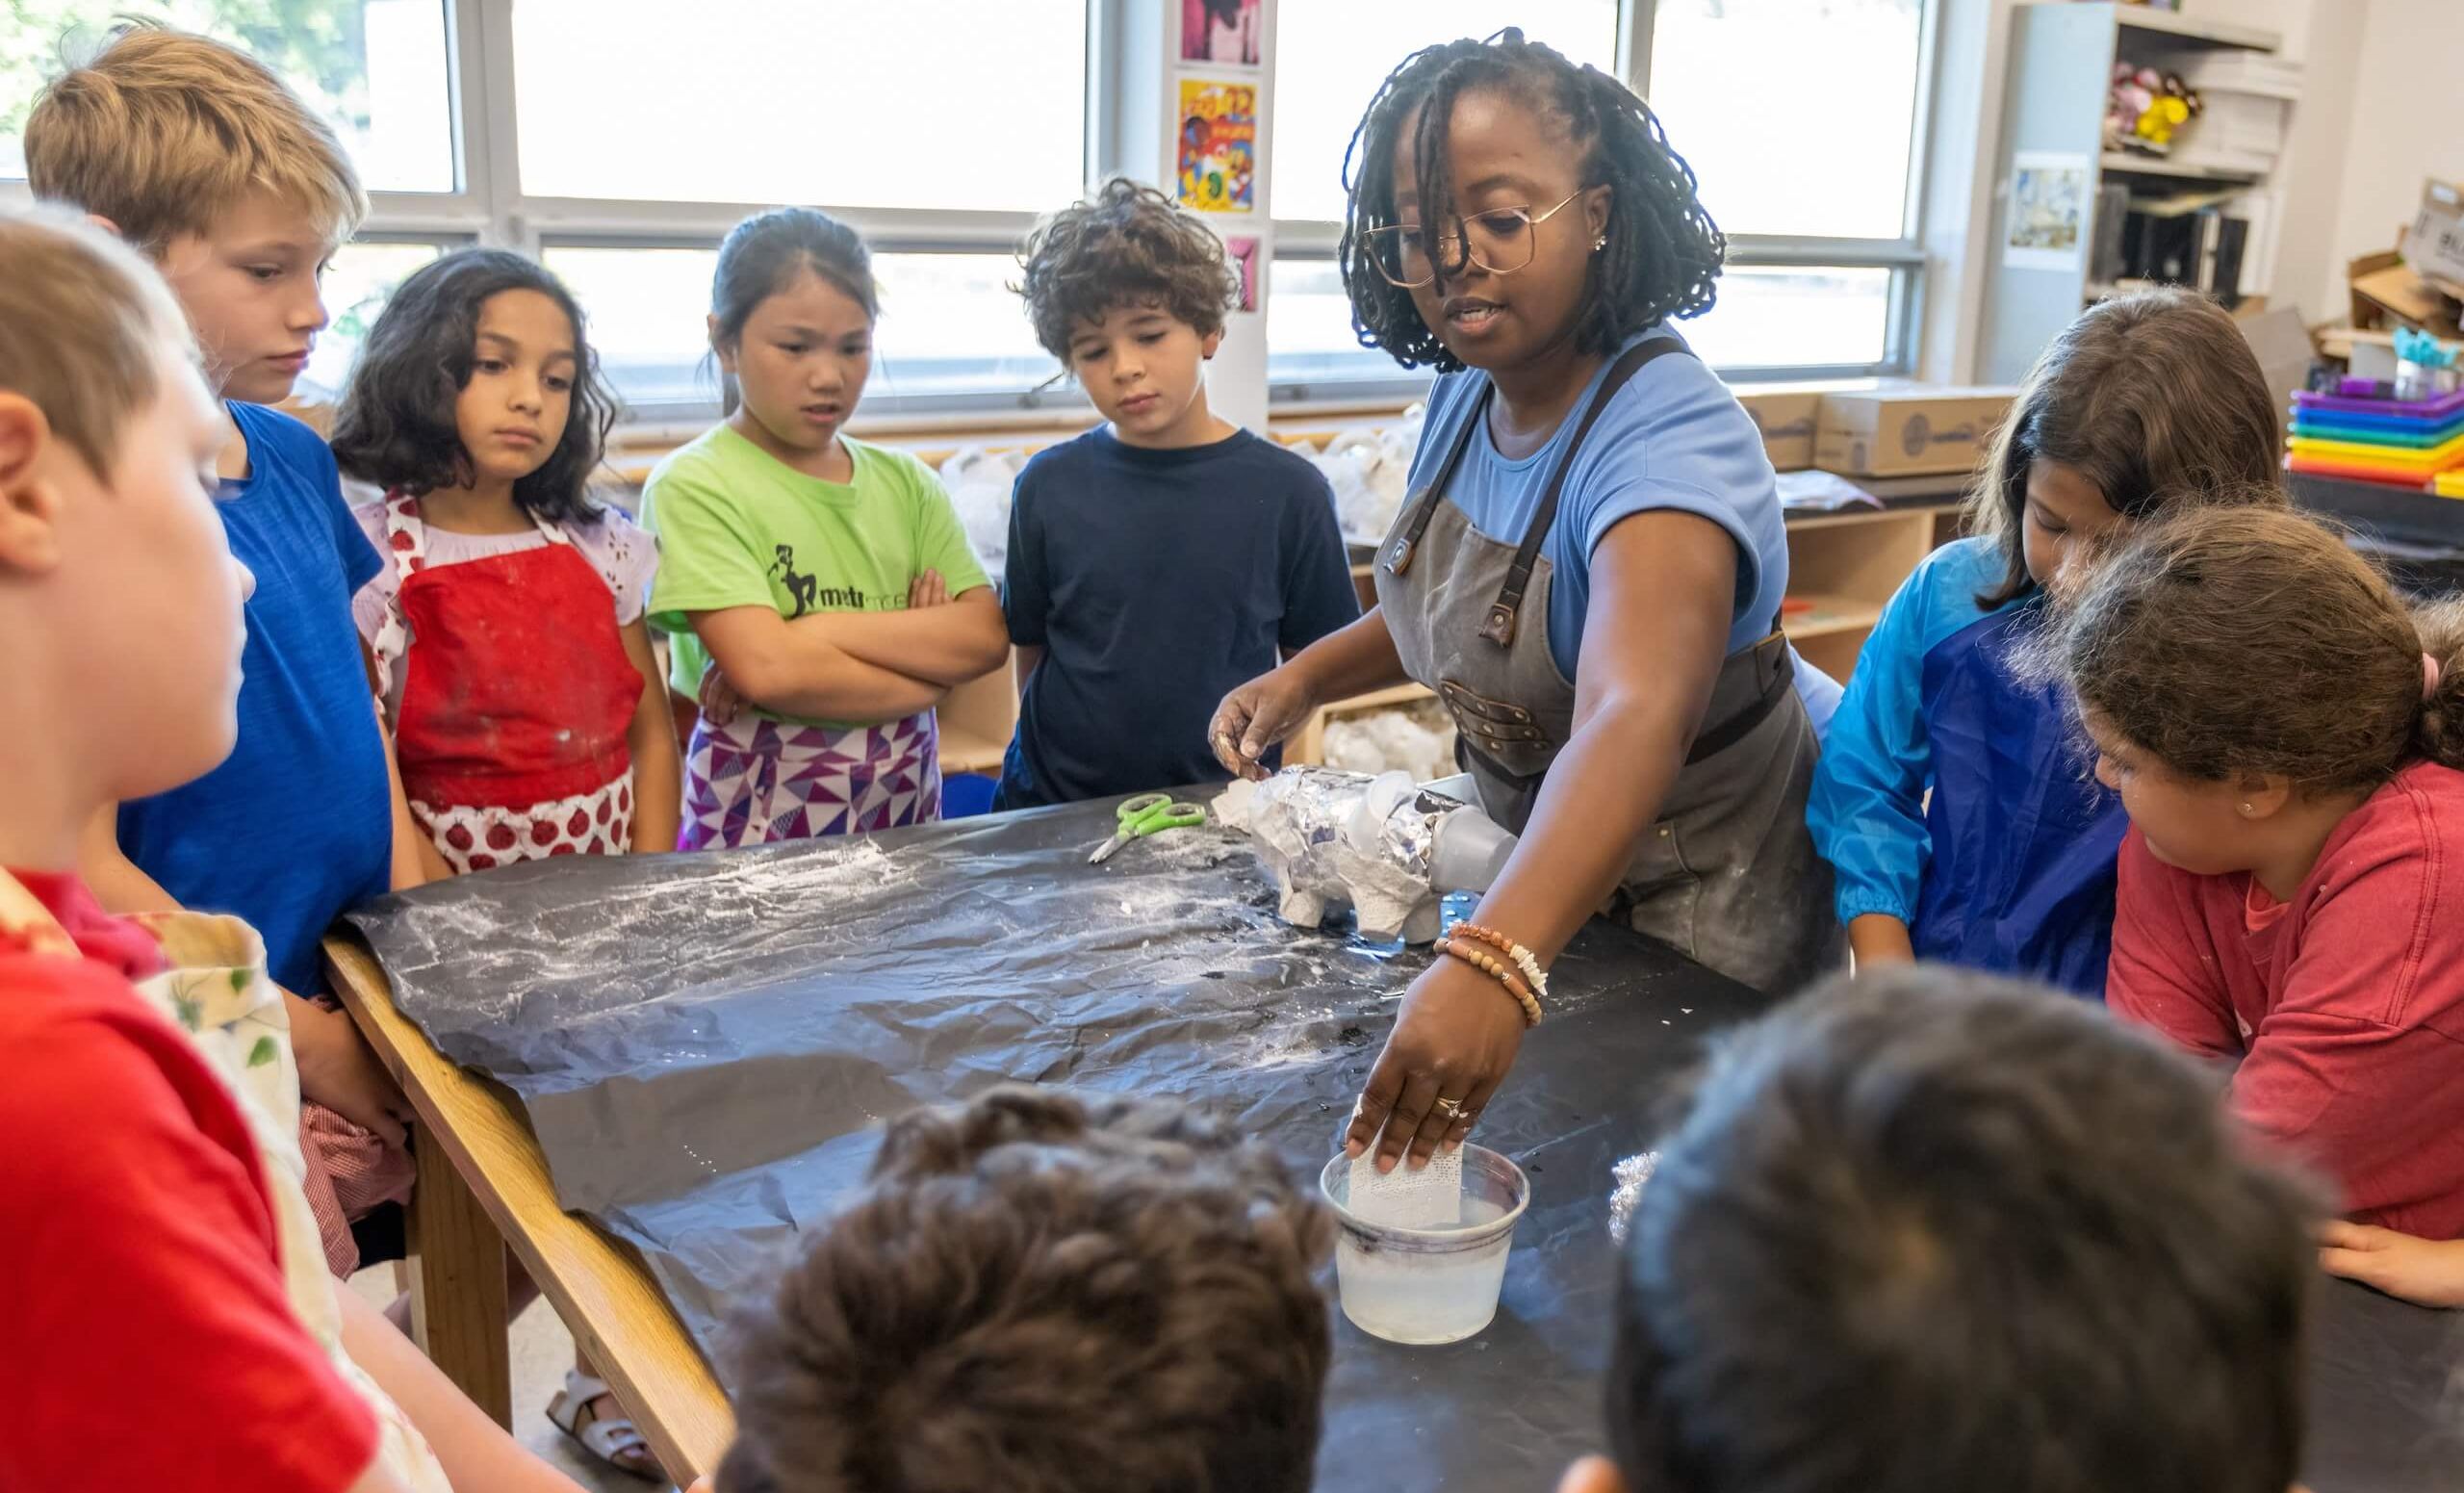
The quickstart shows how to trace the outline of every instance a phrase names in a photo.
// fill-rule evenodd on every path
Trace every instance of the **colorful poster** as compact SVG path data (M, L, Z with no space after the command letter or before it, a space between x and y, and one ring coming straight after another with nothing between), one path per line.
M1244 312L1257 311L1257 281L1260 242L1256 237L1229 237L1225 242L1227 254L1240 277L1238 310Z
M1261 61L1262 0L1184 0L1180 54L1183 62L1257 67Z
M1181 126L1178 146L1178 196L1182 205L1203 212L1245 213L1254 210L1257 90L1254 85L1185 78L1179 86Z

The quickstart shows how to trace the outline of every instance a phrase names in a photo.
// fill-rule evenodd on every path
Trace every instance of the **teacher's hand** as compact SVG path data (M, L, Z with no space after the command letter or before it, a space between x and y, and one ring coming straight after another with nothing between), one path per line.
M1220 704L1209 729L1209 743L1221 765L1238 776L1255 781L1269 776L1259 760L1270 750L1299 729L1320 705L1316 684L1297 662L1291 662L1237 687Z
M1412 1168L1424 1167L1441 1143L1459 1146L1516 1059L1526 1027L1525 1014L1514 996L1489 976L1456 959L1442 956L1416 980L1404 998L1398 1021L1370 1076L1346 1139L1347 1154L1357 1157L1375 1147L1377 1171L1390 1171L1407 1157Z

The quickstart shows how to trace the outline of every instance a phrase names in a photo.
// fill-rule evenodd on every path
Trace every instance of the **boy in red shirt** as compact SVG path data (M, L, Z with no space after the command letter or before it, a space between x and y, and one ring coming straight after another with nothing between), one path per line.
M327 1276L300 1182L296 1075L283 1000L262 969L262 946L244 923L185 914L134 923L106 915L74 874L81 833L103 805L166 790L212 769L232 748L248 574L231 558L209 491L223 430L176 301L141 259L78 219L47 214L0 214L0 1311L21 1350L1 1353L0 1489L165 1487L427 1493L453 1485L573 1489L497 1429L364 1302Z
M2234 1063L2233 1108L2340 1181L2352 1219L2443 1241L2464 1229L2464 611L2452 605L2412 616L2380 575L2324 528L2286 510L2194 511L2140 536L2088 581L2052 638L2053 659L2076 692L2103 781L2119 792L2134 826L2122 846L2108 1005L2197 1052Z

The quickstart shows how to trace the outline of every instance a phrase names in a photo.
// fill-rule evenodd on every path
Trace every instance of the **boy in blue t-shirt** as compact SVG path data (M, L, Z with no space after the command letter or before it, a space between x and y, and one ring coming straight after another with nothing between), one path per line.
M1218 348L1239 287L1216 235L1153 189L1119 179L1041 223L1026 245L1022 292L1040 342L1077 377L1109 424L1036 456L1015 482L1003 605L1025 687L1019 725L1005 760L994 807L1005 811L1224 780L1206 731L1221 696L1360 614L1327 482L1308 461L1212 414L1201 369Z

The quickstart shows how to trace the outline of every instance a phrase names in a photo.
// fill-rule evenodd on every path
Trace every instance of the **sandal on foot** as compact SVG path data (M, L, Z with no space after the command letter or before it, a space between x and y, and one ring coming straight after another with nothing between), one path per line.
M650 1482L663 1483L669 1480L633 1422L622 1417L600 1417L591 1406L611 1392L605 1381L569 1370L563 1387L552 1397L546 1413L550 1421L601 1460L621 1471Z

